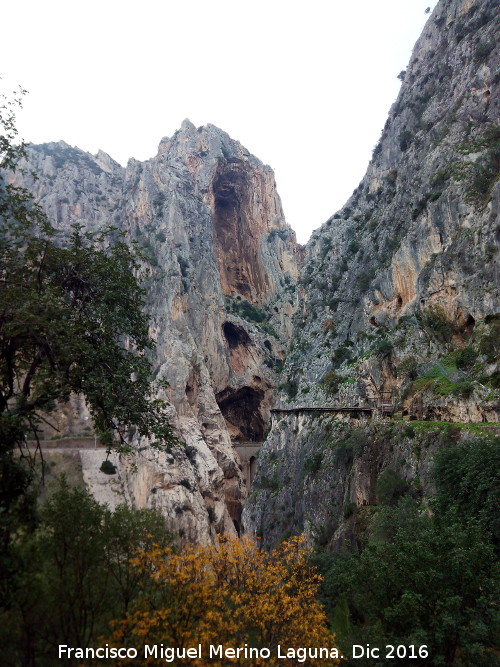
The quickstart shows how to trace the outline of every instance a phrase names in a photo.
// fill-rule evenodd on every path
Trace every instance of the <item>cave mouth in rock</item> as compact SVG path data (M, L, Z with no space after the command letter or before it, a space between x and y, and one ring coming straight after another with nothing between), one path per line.
M465 324L465 332L471 335L473 331L475 326L475 318L470 314L469 313Z
M226 321L223 325L223 333L225 338L228 343L230 349L234 349L241 345L245 346L249 345L251 341L249 336L243 327L237 325L231 322Z
M216 399L220 409L226 421L232 440L236 442L262 442L264 438L265 423L260 411L260 406L264 396L264 391L245 386L238 389L228 387L216 395Z
M216 217L220 218L222 222L229 222L227 216L231 216L238 212L244 199L248 193L249 186L247 174L244 167L240 161L236 160L229 163L219 163L214 181L212 186L214 198Z

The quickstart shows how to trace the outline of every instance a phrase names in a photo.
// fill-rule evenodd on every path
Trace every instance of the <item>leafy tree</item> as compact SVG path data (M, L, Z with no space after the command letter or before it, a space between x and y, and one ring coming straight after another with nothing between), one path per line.
M326 626L326 617L316 598L320 578L307 562L310 552L303 537L291 538L270 554L260 550L255 542L247 537L242 539L228 538L216 546L191 546L176 555L171 549L154 548L141 553L135 560L137 569L148 574L155 585L133 605L129 613L117 624L112 639L114 645L142 645L147 636L147 643L183 647L214 644L235 647L269 648L272 654L268 659L239 656L238 664L251 667L281 665L284 660L277 657L277 644L288 647L322 647L335 646ZM206 655L200 660L191 658L188 663L200 667L207 664ZM165 664L165 659L150 659L140 663L146 665ZM215 666L227 665L230 661L223 657L209 662ZM321 665L338 664L335 659L321 659ZM300 664L313 665L319 661L306 659ZM299 664L291 658L286 664Z
M368 637L376 627L376 635L387 643L427 645L433 658L433 664L454 664L458 655L481 658L481 665L493 664L493 654L486 648L494 642L493 631L495 617L493 593L498 574L495 570L495 557L487 537L476 527L463 527L455 525L438 525L426 516L409 526L401 525L392 541L371 543L343 576L350 591L350 603L354 613L360 619L359 626L368 630Z
M24 145L16 145L15 110L20 98L10 102L4 98L0 110L0 483L0 593L5 598L15 567L11 536L29 516L29 495L30 471L15 452L18 447L22 458L26 453L25 442L28 435L38 440L38 427L41 422L50 422L48 415L58 402L67 401L72 391L83 394L91 412L96 430L108 447L130 452L133 433L148 438L156 447L175 443L162 401L156 399L151 383L151 367L146 354L154 345L148 334L148 321L142 310L144 292L137 278L140 268L141 254L120 240L114 243L108 229L93 237L75 224L68 239L62 240L26 189L10 184L6 170L14 171L25 154Z
M449 515L452 520L463 522L472 521L478 523L491 533L497 550L500 546L500 518L498 509L500 505L500 450L498 438L482 437L467 440L458 444L440 450L435 457L434 475L437 487L437 491L432 505L439 516Z
M327 393L332 395L337 393L339 389L340 384L343 378L333 370L326 373L322 380L322 383Z
M381 539L384 529L359 555L323 556L323 569L326 585L322 594L327 596L335 631L339 631L339 642L348 655L351 644L392 645L426 645L432 661L413 659L412 665L443 665L468 664L495 665L495 629L498 621L495 603L495 591L500 583L497 559L487 534L476 525L445 524L434 521L431 517L418 515L416 506L410 515L407 507L385 508L381 513L381 521L390 538ZM394 660L381 659L377 664L393 664ZM372 665L371 661L356 660L352 663Z
M434 304L425 309L417 315L421 324L431 332L437 340L445 344L450 342L453 336L457 331L456 324L448 316L442 307L436 304Z
M408 485L393 469L387 468L380 476L377 482L376 487L377 498L380 504L385 505L393 505L397 503L398 499L408 491Z
M133 272L139 268L138 257L125 243L119 242L105 250L100 247L106 240L105 232L93 238L75 225L65 248L54 243L55 232L45 220L37 229L24 219L7 220L0 231L0 295L2 306L0 321L0 427L3 438L11 448L29 433L36 437L37 426L58 401L67 400L71 392L79 392L84 395L91 411L96 428L108 446L129 451L130 428L135 426L141 436L153 438L164 444L173 441L171 430L165 417L161 402L152 400L151 367L145 353L152 348L147 319L142 310L144 293Z
M500 570L497 556L498 540L498 438L487 436L470 439L444 448L437 453L433 472L436 488L431 515L408 495L402 496L396 506L386 506L378 511L370 528L368 543L360 553L319 553L314 559L324 577L319 598L324 603L341 646L347 654L353 643L381 646L385 644L427 646L430 659L412 659L412 664L453 665L498 665L498 591L500 587ZM400 490L389 478L390 503L394 503ZM351 664L371 665L373 661L360 659ZM394 660L381 659L376 664L393 664Z
M110 596L114 601L114 616L122 615L128 612L131 602L135 600L145 585L145 573L132 565L132 559L136 556L138 548L150 548L153 544L157 547L171 545L171 536L165 530L164 520L161 515L151 510L137 510L121 504L114 512L105 511L102 527L105 538L104 551L104 556L109 577L108 591L115 592Z
M151 549L152 545L167 546L171 541L161 516L150 510L136 510L121 505L114 513L96 502L84 488L70 489L63 480L57 490L41 509L39 526L32 535L25 536L18 546L23 568L15 598L10 608L0 613L0 664L7 666L22 665L52 666L57 652L57 645L86 646L97 642L99 636L107 632L112 618L125 614L132 600L136 599L149 580L148 576L133 566L130 561L139 549Z

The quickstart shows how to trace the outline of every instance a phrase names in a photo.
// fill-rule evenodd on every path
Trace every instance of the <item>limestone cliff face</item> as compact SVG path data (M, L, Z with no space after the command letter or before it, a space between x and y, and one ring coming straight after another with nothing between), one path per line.
M414 357L413 375L425 370L423 365L467 344L474 331L479 338L485 318L498 312L499 84L498 18L494 1L439 2L416 46L396 102L392 108L366 175L345 206L312 235L302 274L303 301L287 366L289 380L297 384L297 401L304 386L310 388L308 399L317 394L318 401L375 398L382 391L394 391L399 399L407 376L396 367ZM329 370L340 374L340 392L325 393L324 376ZM485 376L492 371L486 363ZM477 400L481 389L476 385Z
M130 160L125 170L101 151L94 157L62 142L29 147L28 165L38 174L38 181L16 174L32 190L52 221L65 234L72 223L80 223L92 231L113 223L129 242L137 241L148 253L147 310L157 347L153 361L156 377L167 379L170 385L165 396L170 405L171 419L186 446L161 455L141 446L136 473L122 461L121 477L126 479L127 493L138 506L160 507L173 528L188 540L205 541L213 538L214 532L238 528L246 489L234 443L261 440L268 425L276 380L275 369L283 357L296 305L295 287L298 274L296 236L286 224L271 169L260 162L226 134L212 125L198 129L185 120L180 131L161 141L157 156L145 162ZM76 431L84 424L67 418Z
M399 418L461 422L500 422L498 356L499 320L498 265L500 170L498 9L495 0L440 0L417 43L402 82L400 94L390 113L366 175L345 206L314 233L307 247L301 278L301 301L283 379L282 406L387 406ZM349 447L359 473L359 494L332 458L325 456L332 487L310 474L317 453L318 472L324 459L320 444L332 439L323 433L319 442L313 416L284 414L277 417L260 459L278 466L274 478L265 463L261 463L256 488L244 512L247 529L278 537L284 526L276 527L287 492L303 508L293 527L317 535L312 526L324 525L327 506L335 527L327 539L335 542L343 532L342 503L371 504L377 478L391 462L391 452L378 445L374 454L375 435ZM400 472L408 482L427 469L403 465ZM285 481L278 464L285 462L289 481ZM408 460L404 445L400 439L400 459ZM325 507L306 501L314 495Z

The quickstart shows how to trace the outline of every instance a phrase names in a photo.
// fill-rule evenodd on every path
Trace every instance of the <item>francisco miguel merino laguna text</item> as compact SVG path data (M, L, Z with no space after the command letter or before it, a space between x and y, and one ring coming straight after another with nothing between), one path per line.
M103 659L145 658L164 659L166 663L170 663L177 659L185 658L192 659L201 659L204 652L201 643L196 647L169 647L162 644L146 645L142 646L142 655L139 655L139 650L132 647L111 647L107 643L104 647L94 648L73 648L66 645L59 645L58 650L59 660L71 657L78 659L98 658ZM301 647L297 648L278 645L276 649L276 657L284 659L295 659L299 662L304 662L308 659L340 658L339 649L332 647L317 647L311 648ZM250 647L246 644L242 647L226 647L221 644L217 645L209 644L208 649L208 658L256 658L267 659L271 657L271 649L264 647L260 648Z

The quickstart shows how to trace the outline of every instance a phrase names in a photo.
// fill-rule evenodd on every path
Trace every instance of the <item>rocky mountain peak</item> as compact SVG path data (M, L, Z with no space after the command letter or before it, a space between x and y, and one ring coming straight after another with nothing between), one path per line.
M103 150L99 149L97 153L94 157L96 164L104 171L110 174L117 173L122 173L123 169L118 163L105 152Z
M122 462L121 472L127 495L136 505L160 507L173 528L189 540L206 541L218 532L238 530L247 486L237 447L246 443L260 443L269 424L278 369L284 356L297 299L298 253L294 233L285 222L272 171L215 125L197 128L187 119L173 136L161 140L157 156L144 162L130 159L125 170L101 150L94 156L62 143L28 147L28 163L40 176L35 182L28 173L15 175L19 183L30 187L54 224L65 234L75 221L94 231L111 223L125 233L127 239L142 246L148 256L147 309L157 346L153 362L157 377L168 380L169 390L161 396L170 404L171 419L186 446L167 454L153 453L139 444L137 473ZM71 416L60 414L60 431L81 437L88 426L88 413L80 407Z
M181 124L180 131L181 132L187 133L196 131L196 128L192 122L187 118L183 120Z
M131 159L124 170L101 150L95 157L62 142L28 147L28 165L40 175L36 182L27 173L15 175L19 183L28 186L63 236L75 221L94 231L111 223L147 251L147 308L157 348L153 360L155 374L170 385L161 397L168 401L171 420L185 446L157 454L138 441L138 471L118 462L127 495L135 505L161 508L171 528L187 540L202 542L214 539L216 532L240 530L247 485L240 452L257 449L271 427L262 451L258 483L245 511L248 531L266 531L268 544L290 529L316 534L316 525L328 526L324 542L340 544L347 534L341 506L374 504L377 473L390 463L409 483L428 470L426 456L417 461L407 436L404 455L397 458L380 425L365 426L366 415L413 420L446 420L458 423L499 421L497 358L499 308L497 267L499 187L498 128L498 14L495 0L440 0L417 44L366 174L345 206L311 236L302 262L293 232L285 222L272 171L214 124L197 128L187 119L171 137L163 137L156 156L144 162ZM82 436L85 409L61 416L62 428ZM332 412L315 423L311 415L319 408ZM277 393L281 418L270 420Z

